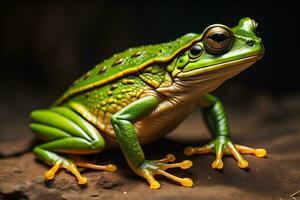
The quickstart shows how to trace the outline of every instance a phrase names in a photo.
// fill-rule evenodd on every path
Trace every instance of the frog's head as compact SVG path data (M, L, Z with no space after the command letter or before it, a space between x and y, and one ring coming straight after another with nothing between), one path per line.
M253 19L247 18L243 18L236 27L230 28L221 24L215 24L210 26L205 29L202 35L201 40L195 43L178 57L176 61L176 65L172 73L173 77L176 77L181 80L192 80L197 82L197 80L202 82L212 80L219 80L220 84L227 79L235 75L248 67L260 59L261 59L264 53L264 48L260 36L258 24Z

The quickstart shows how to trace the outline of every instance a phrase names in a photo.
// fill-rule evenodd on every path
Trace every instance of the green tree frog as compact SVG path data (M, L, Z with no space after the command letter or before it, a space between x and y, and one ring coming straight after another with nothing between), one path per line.
M45 174L45 179L53 179L60 168L65 168L75 175L79 184L87 184L87 178L81 175L77 167L91 168L97 170L116 171L116 166L112 164L106 165L99 165L85 161L77 155L104 153L107 149L119 147L124 155L131 169L138 175L146 179L152 189L160 189L160 183L155 179L154 175L163 175L185 186L190 187L194 184L191 179L178 177L166 171L170 168L188 169L193 165L189 159L174 164L175 156L170 154L159 160L150 160L146 158L141 146L152 142L176 128L188 115L198 108L202 110L205 122L212 136L212 141L203 146L188 147L183 150L186 155L214 153L216 158L211 167L219 170L223 167L222 156L226 154L232 155L237 160L239 168L248 168L248 163L241 154L253 154L258 157L263 157L267 154L265 149L256 149L232 143L229 126L221 101L210 93L228 79L243 71L262 57L264 53L264 48L258 30L258 24L251 18L242 18L237 26L230 28L221 24L214 24L205 28L201 34L190 33L170 42L132 48L117 54L97 65L72 84L69 88L50 108L32 111L30 129L44 142L33 149L36 156L52 166Z

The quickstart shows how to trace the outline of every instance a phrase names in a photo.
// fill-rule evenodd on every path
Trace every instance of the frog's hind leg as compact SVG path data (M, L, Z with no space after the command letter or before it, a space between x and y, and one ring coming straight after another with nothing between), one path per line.
M112 171L116 171L116 166L111 164L107 165L97 165L90 163L85 162L81 160L70 158L66 156L62 156L59 152L63 152L65 150L74 152L77 151L82 152L83 149L88 149L90 144L80 138L70 137L49 142L38 146L34 148L34 152L39 158L54 166L45 173L45 179L53 179L56 173L60 168L64 168L68 170L77 177L79 184L85 184L87 181L87 179L81 175L77 168L77 166L99 170L104 170L114 172ZM73 149L69 148L70 146L74 146Z
M61 156L58 154L51 151L46 150L40 147L35 147L34 149L34 153L41 159L50 164L53 165L49 170L45 172L44 177L48 180L54 179L55 175L60 168L64 168L68 170L73 174L75 175L78 180L78 184L86 184L87 182L87 178L81 175L73 161L62 156Z
M45 173L45 179L53 179L59 168L64 168L68 170L76 176L80 184L85 184L88 180L81 175L76 166L96 169L100 170L115 171L117 166L109 165L102 166L71 159L61 155L62 153L69 154L88 154L100 152L105 147L105 142L97 130L93 126L80 116L70 109L65 107L55 107L48 110L39 110L31 112L31 117L34 121L30 126L34 133L36 133L43 141L49 141L34 148L34 152L39 158L54 166Z

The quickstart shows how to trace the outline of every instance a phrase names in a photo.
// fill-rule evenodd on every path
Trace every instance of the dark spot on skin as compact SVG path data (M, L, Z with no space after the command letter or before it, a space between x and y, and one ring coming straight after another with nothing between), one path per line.
M142 53L143 52L137 52L133 54L132 53L131 58L139 57Z
M83 95L85 96L83 97L87 98L91 95L88 93L87 93Z
M89 72L85 74L83 78L83 80L87 80L85 79L89 78L90 74Z
M113 84L110 89L113 90L117 88L119 86L117 84Z
M99 75L100 74L106 71L108 69L106 68L108 67L104 66L100 68L97 74Z
M118 59L114 62L112 66L114 66L122 63L124 60L123 58L120 58Z

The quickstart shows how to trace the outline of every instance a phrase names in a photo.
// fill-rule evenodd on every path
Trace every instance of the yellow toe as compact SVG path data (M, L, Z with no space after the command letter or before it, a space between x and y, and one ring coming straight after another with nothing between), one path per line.
M160 183L157 181L153 181L152 183L151 181L150 188L151 189L155 190L160 188Z
M86 177L82 177L78 180L78 184L81 184L82 185L87 183L88 179Z
M238 162L238 166L241 168L246 168L250 165L249 164L246 160L239 160Z
M193 185L193 181L189 178L184 178L181 180L181 184L184 186L188 187L192 187Z
M268 152L264 149L256 149L255 152L255 156L260 157L265 157L267 153Z
M169 157L169 161L172 162L173 162L177 159L176 158L173 154L168 154L167 156Z
M55 174L51 171L50 170L46 172L45 171L44 177L45 175L45 178L49 180L53 179Z
M186 169L190 168L193 164L192 161L188 160L186 160L180 163L180 168L182 169Z
M50 168L47 172L46 171L44 175L46 179L50 180L54 178L55 174L58 170L60 167L60 163L57 163L53 165L51 169Z
M184 149L184 154L188 156L190 156L194 154L194 148L190 147L188 147Z
M115 165L111 164L110 164L106 166L106 170L112 172L113 172L117 171L117 167Z
M217 169L215 168L219 169L222 169L223 167L223 163L221 159L216 159L212 164L212 168Z

